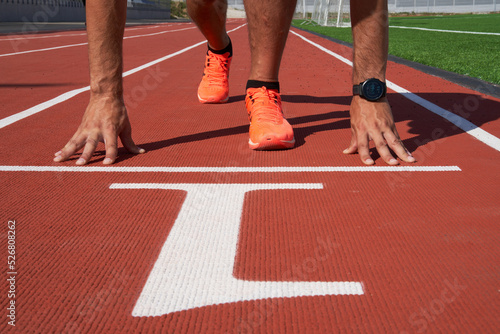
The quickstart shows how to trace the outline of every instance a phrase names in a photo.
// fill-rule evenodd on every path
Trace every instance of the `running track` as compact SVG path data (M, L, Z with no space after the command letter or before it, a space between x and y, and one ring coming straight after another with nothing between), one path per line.
M52 163L52 154L61 148L76 130L88 100L87 39L81 31L20 36L0 35L0 164L2 279L0 331L26 333L175 333L245 332L330 333L335 332L380 333L494 332L500 328L499 278L500 164L500 100L476 92L398 64L388 64L389 96L399 133L419 162L388 168L373 150L374 167L362 166L357 155L346 156L341 153L350 140L349 118L351 51L344 46L292 28L282 64L281 81L285 113L295 130L297 147L289 151L253 152L247 146L248 123L244 106L244 88L249 69L249 48L243 19L228 22L235 50L230 79L230 101L224 105L200 105L195 94L202 71L205 48L201 34L189 23L127 28L124 45L126 101L133 126L135 142L149 152L135 157L121 149L117 164L102 169L103 146L88 167L74 167L75 159L61 164ZM15 236L15 258L8 258L9 246Z

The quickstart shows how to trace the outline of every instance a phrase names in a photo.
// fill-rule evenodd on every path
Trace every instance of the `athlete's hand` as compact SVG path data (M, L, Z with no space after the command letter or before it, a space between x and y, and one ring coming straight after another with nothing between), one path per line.
M110 165L117 159L117 138L119 137L124 147L130 152L136 154L143 153L146 151L138 147L131 138L131 127L126 109L122 99L115 96L103 95L97 96L93 95L86 110L79 128L64 148L55 154L54 162L60 162L65 161L82 148L84 148L79 158L76 162L77 165L84 165L89 161L94 153L99 142L105 142L106 155L103 164Z
M354 96L351 104L350 111L352 136L350 146L342 152L345 154L352 154L358 152L362 162L367 165L372 165L374 162L369 153L369 141L373 140L377 150L383 160L390 165L399 165L398 160L394 158L389 150L389 147L402 160L406 162L415 162L416 160L405 147L400 138L395 126L390 106L385 97L377 102L370 102L358 96Z

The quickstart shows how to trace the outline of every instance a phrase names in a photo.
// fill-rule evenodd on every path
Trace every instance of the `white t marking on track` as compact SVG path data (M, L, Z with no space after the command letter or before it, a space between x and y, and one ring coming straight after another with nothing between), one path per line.
M159 316L174 312L212 305L271 298L328 295L363 295L364 291L360 282L312 282L270 281L248 281L237 279L233 276L233 271L238 239L239 229L245 194L250 191L265 190L298 189L310 190L323 188L323 184L146 184L112 184L109 189L151 189L182 190L187 192L186 198L156 262L132 312L132 316Z

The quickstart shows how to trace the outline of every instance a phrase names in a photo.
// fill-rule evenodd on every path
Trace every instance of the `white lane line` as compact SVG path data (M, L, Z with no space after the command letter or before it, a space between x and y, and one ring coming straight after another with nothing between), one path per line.
M88 33L79 33L77 34L65 34L67 35L61 34L56 35L36 36L29 36L31 35L24 36L20 35L23 37L10 38L0 39L0 42L5 41L27 40L31 40L42 39L60 37L64 37L83 36L87 34Z
M183 31L192 29L196 29L198 27L192 26L194 27L189 27L180 29L170 30L163 31L152 33L140 35L127 36L122 39L129 39L141 37L146 37L164 34L166 33Z
M86 31L85 33L76 33L51 35L40 35L32 36L32 35L28 33L23 35L24 34L10 34L14 36L18 36L20 37L4 38L5 39L0 38L0 42L5 41L28 40L45 39L49 38L64 37L83 36L87 35ZM129 31L138 30L157 28L160 28L172 26L174 24L168 24L164 25L158 25L150 27L130 28L125 27L125 32ZM181 24L176 24L179 25L183 25Z
M52 99L25 110L12 115L0 120L0 129L13 123L42 111L53 106L63 102L79 94L90 90L90 86L85 87L73 90L60 95ZM178 51L128 71L123 73L123 77L130 75L146 68L183 53L196 47L202 45L207 42L204 40ZM232 30L228 31L228 33L232 32L246 25L247 24L243 24Z
M500 138L497 137L484 130L462 117L436 105L405 89L391 82L387 81L387 87L399 93L403 96L415 103L440 116L447 120L473 137L500 152Z
M0 57L4 57L16 55L39 52L50 51L60 49L86 45L89 43L86 42L82 43L72 44L60 46L48 48L31 50L17 52L5 54L0 54ZM192 29L194 29L197 27L191 27L187 28L184 28L180 29L163 31L154 33L124 37L123 40L128 39L153 36L167 33L176 32Z
M453 33L465 34L482 35L489 35L500 36L500 33L488 32L481 32L463 31L449 30L437 29L423 28L417 27L397 26L389 26L389 28L393 28L408 29L426 31L442 32Z
M57 104L67 100L81 93L89 90L90 86L77 89L67 92L47 101L25 110L12 115L0 120L0 129L4 127L14 123L20 120L33 115L41 111L51 107Z
M49 51L79 46L87 45L87 41L83 43L72 44L60 46L47 48L39 49L25 51L13 52L15 53L0 54L0 57L5 57L17 55L32 53L39 52Z
M415 103L440 116L444 118L456 126L475 138L498 151L500 151L500 139L496 137L467 120L426 100L411 92L387 80L387 87L395 91ZM318 44L291 30L291 32L306 42L331 55L348 65L353 66L353 62Z
M0 172L94 172L117 173L215 173L270 173L293 172L456 172L462 170L457 166L317 166L263 167L124 167L98 166L94 167L84 166L11 166L5 165L0 167Z

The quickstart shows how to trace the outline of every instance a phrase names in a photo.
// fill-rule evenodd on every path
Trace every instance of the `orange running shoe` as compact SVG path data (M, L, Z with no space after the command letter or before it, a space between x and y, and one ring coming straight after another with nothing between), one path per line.
M295 143L294 135L292 127L283 116L281 101L280 95L277 90L269 89L262 87L260 88L248 88L245 100L250 122L250 126L249 133L250 137L249 142L249 148L256 150L266 150L285 149L292 148Z
M228 80L230 63L232 58L228 52L222 55L216 54L208 50L206 58L203 77L198 89L198 98L201 103L224 103L228 101L229 91Z

